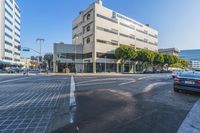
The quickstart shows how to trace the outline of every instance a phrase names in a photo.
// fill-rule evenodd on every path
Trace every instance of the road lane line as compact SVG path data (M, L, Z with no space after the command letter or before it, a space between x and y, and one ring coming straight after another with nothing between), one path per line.
M200 100L198 100L194 105L191 110L186 117L185 120L184 120L179 128L177 133L200 133Z
M103 82L98 83L94 83L80 84L76 85L77 87L84 86L98 85L102 85L109 84L116 83L116 81L106 81L108 82L105 82L101 83Z
M119 86L125 85L136 82L136 80L132 80L132 81L121 83L120 82Z
M0 83L5 83L13 81L15 81L23 79L27 79L29 77L24 77L22 78L10 79L11 80L0 81Z
M74 123L74 115L76 110L76 106L75 91L75 83L74 78L72 75L71 77L70 92L70 99L69 103L70 113L69 111L70 117L70 123Z
M151 91L154 87L159 86L165 85L169 83L167 82L156 82L158 83L153 83L144 88L143 92L147 92Z

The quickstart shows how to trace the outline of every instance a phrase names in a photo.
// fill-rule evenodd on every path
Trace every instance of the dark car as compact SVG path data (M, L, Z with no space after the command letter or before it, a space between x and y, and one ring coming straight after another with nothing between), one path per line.
M174 78L174 91L184 90L189 91L200 92L200 72L184 72L178 75L178 76Z

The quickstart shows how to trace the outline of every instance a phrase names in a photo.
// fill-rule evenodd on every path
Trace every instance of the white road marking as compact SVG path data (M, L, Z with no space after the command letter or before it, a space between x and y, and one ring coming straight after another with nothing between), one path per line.
M125 85L136 82L136 80L131 80L133 81L123 82L125 83L120 83L119 86Z
M185 119L179 128L178 132L176 133L200 133L200 100L198 100L193 107L186 117Z
M169 83L167 82L159 82L151 84L144 88L143 92L147 92L151 91L154 87L164 85Z
M130 80L128 81L132 80L131 81L134 79L130 78L103 78L101 79L96 79L84 81L78 82L77 81L76 85L86 83L96 82L101 81L108 81L108 80L112 81L116 80L114 81L119 80L127 80L125 81Z
M142 77L140 78L137 79L140 80L147 78L148 77Z
M17 78L8 80L2 81L0 81L0 83L5 83L13 81L15 81L23 79L27 79L29 77L25 77L21 78Z
M81 86L86 86L97 85L104 84L102 85L107 84L116 83L116 81L108 81L106 82L105 82L101 83L103 82L97 83L93 83L79 84L75 86L79 86L77 87Z
M74 95L75 91L75 83L74 78L72 75L71 77L70 92L70 99L69 103L70 111L70 123L73 123L74 121L74 114L76 110L76 104L75 93Z

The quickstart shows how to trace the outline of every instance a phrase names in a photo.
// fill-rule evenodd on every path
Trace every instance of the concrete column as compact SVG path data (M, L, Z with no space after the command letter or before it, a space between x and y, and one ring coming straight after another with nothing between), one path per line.
M119 73L119 63L117 63L117 73Z
M93 62L93 73L96 73L96 62Z

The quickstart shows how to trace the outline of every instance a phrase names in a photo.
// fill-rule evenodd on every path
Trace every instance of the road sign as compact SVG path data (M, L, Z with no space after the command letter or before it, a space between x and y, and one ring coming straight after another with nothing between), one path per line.
M24 52L30 52L30 49L26 48L27 49L23 49Z

